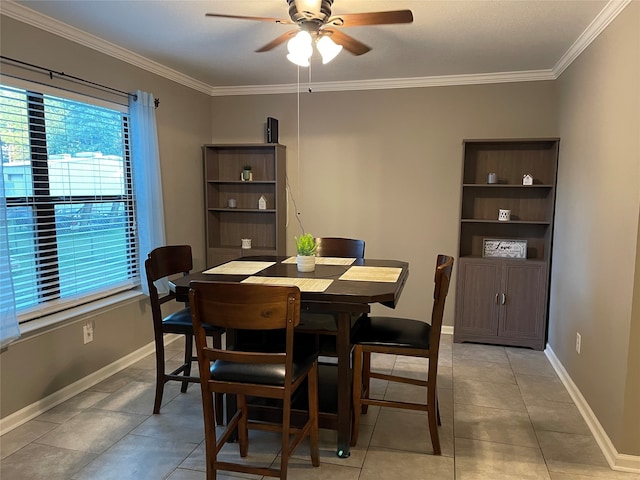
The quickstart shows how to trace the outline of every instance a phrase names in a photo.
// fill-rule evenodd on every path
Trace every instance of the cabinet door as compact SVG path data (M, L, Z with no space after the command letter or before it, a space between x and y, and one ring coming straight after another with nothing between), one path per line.
M498 330L498 303L496 297L500 291L500 278L501 264L497 262L492 262L462 258L459 262L455 333L462 335L470 335L495 338Z
M546 307L545 284L545 275L546 269L544 263L529 264L505 262L502 277L502 292L505 292L504 303L501 308L498 336L525 339L544 339L545 315Z

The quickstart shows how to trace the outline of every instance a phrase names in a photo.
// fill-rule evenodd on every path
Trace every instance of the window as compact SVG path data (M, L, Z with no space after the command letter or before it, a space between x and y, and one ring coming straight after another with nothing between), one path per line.
M138 268L130 151L128 113L124 107L53 96L47 93L4 86L0 86L0 142L2 173L7 203L9 246L18 317L23 321L67 308L134 287L140 283Z

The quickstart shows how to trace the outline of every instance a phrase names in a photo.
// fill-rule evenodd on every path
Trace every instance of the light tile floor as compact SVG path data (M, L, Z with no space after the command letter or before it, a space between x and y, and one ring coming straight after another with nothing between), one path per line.
M612 471L571 399L543 353L524 349L468 344L452 344L451 336L445 335L442 340L439 370L439 392L442 422L441 430L442 456L433 456L425 415L421 413L371 407L368 414L363 416L359 443L347 460L335 456L335 432L321 430L321 467L312 469L306 442L299 447L289 466L289 479L368 480L388 479L497 480L507 479L584 480L589 479L640 480L640 475ZM154 358L150 356L8 433L0 437L0 478L9 480L68 479L204 480L204 437L199 388L193 384L186 394L181 394L177 382L167 383L161 415L151 415L154 392ZM251 432L248 462L268 465L278 460L278 439L273 433ZM413 359L380 356L374 359L375 368L381 370L400 370L411 375L425 376L426 368ZM412 398L419 394L419 387L390 385L378 380L372 387L375 394L396 398ZM180 362L179 341L167 347L175 363ZM237 457L237 444L227 444L221 454ZM218 479L257 478L249 475L229 476L220 474Z

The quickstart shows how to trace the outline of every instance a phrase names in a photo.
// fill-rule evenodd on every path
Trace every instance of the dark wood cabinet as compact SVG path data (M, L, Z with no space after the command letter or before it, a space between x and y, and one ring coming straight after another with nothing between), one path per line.
M205 224L207 267L214 266L242 256L251 255L286 255L286 147L279 144L225 144L223 145L203 145L205 189ZM244 166L251 166L251 181L243 181L241 176ZM251 249L241 249L242 238L251 239ZM264 209L258 207L261 197L267 202ZM235 200L235 206L230 205L229 199Z
M458 342L469 341L524 346L543 350L546 324L546 264L540 261L530 261L463 258L459 261L458 280L458 288L465 292L457 297L455 336Z
M469 341L544 349L546 340L547 307L555 199L555 189L559 139L526 139L522 140L468 140L464 142L463 171L454 342ZM487 239L526 242L526 258L505 258L485 256L484 244ZM498 219L499 209L511 210L511 219L505 222ZM525 174L533 177L532 185L522 185ZM488 183L488 173L496 173L496 183Z

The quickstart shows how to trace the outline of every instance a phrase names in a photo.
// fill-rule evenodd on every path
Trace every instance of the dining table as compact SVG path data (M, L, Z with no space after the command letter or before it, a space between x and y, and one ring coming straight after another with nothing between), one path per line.
M379 304L392 308L396 308L409 274L408 262L397 260L358 258L317 257L315 271L302 273L297 270L296 257L278 256L245 256L208 269L170 280L170 287L176 294L179 301L188 301L189 282L196 281L255 283L298 286L301 292L301 311L330 314L336 319L335 346L335 375L331 376L336 385L325 390L335 394L334 407L320 415L329 418L328 427L337 430L337 456L344 458L349 457L353 405L351 384L352 376L351 363L353 318L370 312L372 305Z

